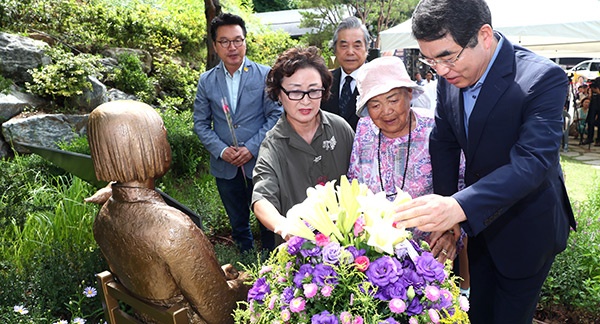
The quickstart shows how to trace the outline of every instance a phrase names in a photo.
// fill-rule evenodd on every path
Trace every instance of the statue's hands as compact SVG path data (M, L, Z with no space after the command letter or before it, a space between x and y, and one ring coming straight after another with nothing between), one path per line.
M227 280L233 280L238 279L239 275L239 271L232 265L231 264L227 264L222 266L223 271Z
M111 182L105 187L99 190L93 195L90 197L84 199L84 202L89 203L95 203L101 205L103 205L112 195L112 187L111 187L113 183Z

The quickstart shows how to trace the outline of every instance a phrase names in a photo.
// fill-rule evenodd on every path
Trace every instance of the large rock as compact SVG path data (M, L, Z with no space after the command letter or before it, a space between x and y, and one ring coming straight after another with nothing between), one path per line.
M151 54L147 51L139 49L125 48L111 48L104 50L101 54L106 57L117 59L119 55L124 54L129 54L138 56L142 63L143 71L147 74L151 72L152 70L153 59Z
M82 95L74 97L68 99L66 104L69 106L74 107L82 111L90 112L98 106L108 101L107 89L105 85L96 78L92 76L88 76L88 80L92 83L92 90L86 89L84 90Z
M26 71L29 69L34 69L40 66L50 64L51 60L49 56L45 55L44 50L48 48L48 44L41 41L34 40L30 38L22 37L17 35L0 32L0 72L3 76L12 80L18 83L31 82L33 77Z
M44 108L48 104L47 101L35 96L21 91L20 87L12 86L9 93L7 94L0 93L0 124L19 114L26 109Z
M14 118L2 124L2 132L6 141L13 144L13 148L20 153L31 153L27 149L15 143L33 144L38 146L54 148L58 148L57 142L68 142L79 136L85 136L88 117L87 115L44 114L46 115L37 115L25 118Z

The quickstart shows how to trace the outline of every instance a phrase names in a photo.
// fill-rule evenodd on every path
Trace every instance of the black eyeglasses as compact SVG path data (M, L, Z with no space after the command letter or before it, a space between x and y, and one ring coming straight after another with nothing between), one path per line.
M226 48L227 48L232 44L237 48L243 45L245 40L244 38L236 38L238 39L230 40L220 40L216 42L219 43L221 47Z
M460 58L462 54L472 39L477 37L479 33L477 33L471 37L465 46L463 46L461 50L454 58L445 60L441 60L431 59L423 57L419 57L418 60L423 63L428 65L433 68L438 64L447 68L451 68L455 66L455 64Z
M288 91L281 87L281 89L287 96L290 100L298 101L302 100L307 94L310 99L317 99L322 98L325 89L322 88L318 89L313 89L306 91L296 90Z

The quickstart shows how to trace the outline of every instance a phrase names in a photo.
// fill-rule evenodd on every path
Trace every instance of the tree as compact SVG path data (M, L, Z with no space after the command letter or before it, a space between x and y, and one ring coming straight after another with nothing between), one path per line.
M295 1L291 0L252 0L256 12L261 12L278 11L282 10L297 9Z
M378 36L380 32L408 19L411 15L419 0L299 0L299 7L313 9L305 14L304 12L301 27L312 27L317 29L321 33L329 33L329 39L331 39L332 34L336 27L342 19L348 16L355 16L362 20L369 30L375 40L373 47L378 49L379 45Z
M220 0L205 0L205 6L206 28L207 29L206 36L207 55L206 70L210 69L218 64L220 59L214 49L213 44L211 37L210 30L210 22L217 16L221 14L222 10L220 3Z

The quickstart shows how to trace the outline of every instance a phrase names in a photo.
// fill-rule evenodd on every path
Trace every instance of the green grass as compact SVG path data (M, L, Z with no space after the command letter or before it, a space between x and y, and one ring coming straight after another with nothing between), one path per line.
M582 202L586 200L598 182L600 174L600 169L594 167L571 158L565 157L561 157L561 163L565 177L567 191L572 202L579 201L577 202Z

